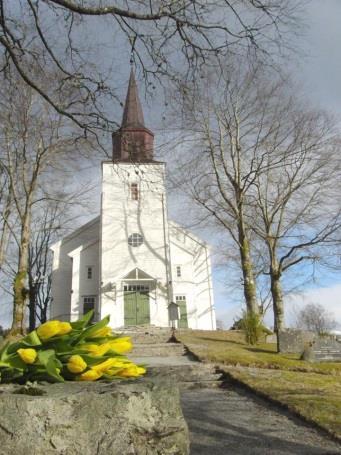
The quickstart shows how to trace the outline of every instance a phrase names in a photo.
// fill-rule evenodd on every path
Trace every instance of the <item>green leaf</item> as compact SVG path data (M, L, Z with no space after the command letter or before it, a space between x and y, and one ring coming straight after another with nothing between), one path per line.
M93 324L84 330L79 337L78 336L77 343L78 343L82 341L87 338L90 338L92 334L96 332L98 330L107 326L109 322L110 318L110 316L106 316L106 317L102 319L102 320L94 324Z
M55 358L55 351L52 349L48 349L46 350L42 350L38 352L38 359L42 365L46 366L50 358L53 357Z
M46 365L46 369L48 374L59 382L64 382L64 379L59 373L60 370L62 365L60 363L56 358L52 358L52 356L48 361Z
M10 343L7 348L5 355L6 359L9 355L16 353L19 348L24 347L24 345L20 342L13 342L15 343Z
M59 374L58 369L60 370L62 367L62 363L57 359L55 355L55 351L52 349L47 349L49 350L39 351L38 354L38 358L41 364L45 366L47 374L57 381L60 382L64 382L64 381L63 377Z
M27 346L37 346L42 345L42 343L36 331L37 330L34 330L22 339L21 342L22 343Z
M7 353L9 345L10 345L8 341L1 349L0 352L0 360L3 361L7 358Z
M74 349L71 343L73 341L69 339L65 339L59 338L61 339L55 340L47 345L51 347L57 354L62 354L62 355L66 354L70 352Z
M70 323L72 327L72 328L77 330L85 328L89 323L93 315L94 311L95 310L91 310L82 317L84 318L82 318L77 321L73 322Z
M17 369L26 370L27 368L27 364L16 354L13 355L9 356L8 357L6 361L6 362L9 366Z

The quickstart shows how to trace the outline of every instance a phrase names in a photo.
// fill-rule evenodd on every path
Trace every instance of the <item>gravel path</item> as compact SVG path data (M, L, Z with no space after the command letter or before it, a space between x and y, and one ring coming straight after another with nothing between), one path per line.
M183 412L190 430L191 440L191 455L303 455L332 455L341 454L341 446L323 435L316 430L269 404L262 399L256 398L247 392L235 388L222 390L203 389L184 391L182 395Z

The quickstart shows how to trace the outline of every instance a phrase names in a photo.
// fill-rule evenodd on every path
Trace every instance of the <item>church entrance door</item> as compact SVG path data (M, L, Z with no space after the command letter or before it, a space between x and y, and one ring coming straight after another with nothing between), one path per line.
M180 318L178 323L178 327L181 328L188 328L187 308L186 300L186 296L176 296L176 303L178 304L180 313Z
M124 322L125 326L149 324L150 322L149 290L149 286L143 285L124 285Z

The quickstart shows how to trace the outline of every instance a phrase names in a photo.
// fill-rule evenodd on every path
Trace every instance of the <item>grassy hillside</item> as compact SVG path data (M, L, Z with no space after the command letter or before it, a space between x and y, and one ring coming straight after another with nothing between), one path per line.
M294 354L277 354L275 345L262 343L256 346L248 346L244 340L243 333L239 331L178 331L177 338L181 341L197 356L203 361L216 363L220 365L231 377L266 396L281 403L310 421L314 422L334 435L341 438L341 363L312 363L299 360L299 356Z

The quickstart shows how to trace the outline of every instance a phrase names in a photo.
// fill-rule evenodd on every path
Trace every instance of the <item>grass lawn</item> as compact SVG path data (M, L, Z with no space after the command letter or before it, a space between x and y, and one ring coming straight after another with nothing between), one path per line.
M307 419L314 422L334 435L341 438L341 363L312 363L299 360L299 356L292 354L277 354L275 345L262 343L254 347L245 344L242 332L236 331L177 331L177 338L181 341L196 355L203 361L219 363L230 376L251 388L285 405Z

